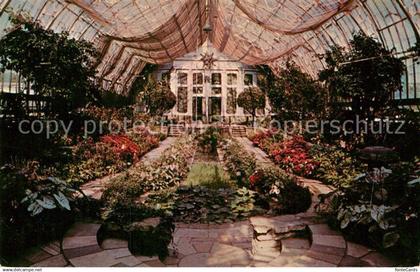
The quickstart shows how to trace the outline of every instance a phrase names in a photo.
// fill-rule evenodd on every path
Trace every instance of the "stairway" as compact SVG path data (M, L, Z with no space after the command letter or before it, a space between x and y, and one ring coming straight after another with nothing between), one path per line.
M247 137L247 133L246 128L245 126L231 126L230 129L230 133L232 137Z
M360 267L374 266L387 267L396 265L379 253L366 247L345 240L341 233L331 229L327 224L318 222L311 212L294 215L285 215L268 218L260 216L249 218L254 235L252 242L253 266L274 267L334 267L341 266Z
M170 125L168 128L168 136L171 137L179 137L185 134L186 134L186 129L184 125Z

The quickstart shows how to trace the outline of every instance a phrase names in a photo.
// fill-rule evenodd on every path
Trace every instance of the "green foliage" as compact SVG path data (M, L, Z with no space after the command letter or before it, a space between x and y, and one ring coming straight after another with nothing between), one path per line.
M146 107L149 114L153 116L160 116L174 107L176 103L176 97L174 93L170 90L170 86L167 82L163 81L156 82L153 75L149 75L148 80L139 96L141 103Z
M298 184L296 178L292 177L282 170L274 166L269 165L267 166L258 166L256 170L250 178L249 177L251 187L267 199L270 205L270 209L272 213L279 214L297 213L306 211L310 206L312 202L311 198L311 194L308 188L304 188Z
M142 194L147 192L158 191L179 185L182 180L186 177L189 170L188 161L191 158L194 147L191 139L181 139L179 142L164 152L159 159L150 164L142 164L132 169L124 175L111 179L107 185L102 198L105 202L107 206L111 208L122 203L132 202Z
M393 165L393 170L383 168L374 170L358 176L350 186L342 188L332 196L328 212L333 218L332 222L340 227L349 238L380 249L394 257L402 258L404 265L418 264L419 260L420 240L419 232L420 228L418 219L420 203L420 183L416 182L418 175L409 164Z
M120 172L128 167L131 163L125 161L116 154L111 146L105 143L99 142L93 142L91 138L85 140L81 140L78 144L73 147L73 157L72 162L66 165L63 173L68 182L75 184L81 184L108 175Z
M6 173L12 175L13 178L25 180L25 196L20 201L20 203L27 207L27 211L33 216L36 216L40 214L45 210L51 210L55 209L71 211L70 203L74 201L73 196L76 191L64 181L50 175L56 173L56 169L42 169L38 161L31 161L21 165L19 169L15 169L12 167L6 165L5 170Z
M116 93L117 92L109 91L104 91L101 93L101 97L100 104L103 106L107 108L123 108L128 107L134 104L135 102L128 96Z
M281 204L277 207L281 210L277 212L282 212L287 214L291 213L292 214L297 213L304 212L308 210L312 203L312 198L311 193L308 187L304 187L296 182L287 182L284 187L279 196L278 203Z
M1 211L0 216L0 257L3 265L7 265L12 258L21 255L23 251L32 246L48 241L61 238L65 230L73 222L74 216L74 205L71 205L72 211L68 211L69 206L66 200L60 196L60 191L67 200L72 189L65 185L59 180L52 178L48 179L40 170L38 164L31 163L26 166L18 169L10 165L3 166L0 170L0 207ZM26 198L29 192L36 200L22 203L22 200ZM28 203L37 203L41 208L28 209ZM53 196L57 194L58 200ZM43 208L38 201L42 202ZM48 199L46 202L43 197Z
M198 185L206 187L213 189L225 188L229 188L233 185L231 181L229 176L218 163L196 163L191 166L190 172L188 174L185 184L189 186L198 186Z
M32 133L26 134L19 133L19 122L12 120L0 119L0 163L4 164L7 163L13 163L17 160L35 160L47 166L55 166L59 163L68 161L71 157L71 153L63 147L65 144L60 133L55 134L49 139L43 134L36 134ZM33 121L32 117L27 120Z
M403 110L398 110L399 118L400 121L404 121L404 125L401 131L405 134L387 134L383 142L383 146L393 147L399 154L401 160L406 161L414 161L415 157L420 154L420 115L416 112L412 110L405 109ZM400 125L399 123L395 123L390 126L390 131L395 131Z
M266 213L266 210L254 204L258 197L254 192L246 188L236 189L228 188L212 189L200 186L192 187L181 187L174 193L166 195L154 195L150 197L147 204L153 207L158 207L165 210L169 213L173 214L175 221L189 223L194 223L198 222L205 223L230 223L248 218L249 216Z
M158 65L149 63L147 63L141 72L136 78L131 87L128 93L128 97L132 103L136 102L139 95L144 89L146 85L147 83L148 85L150 75L154 75L153 74L157 69Z
M253 119L253 124L254 122L257 111L257 109L264 109L265 107L265 95L261 89L257 87L249 87L239 94L237 101L238 105L244 109L247 112L252 115Z
M262 208L255 205L256 194L257 193L244 187L237 190L234 198L230 204L230 207L233 213L238 215L238 217L243 217L245 218L257 213L265 211Z
M13 116L18 119L20 119L24 118L27 113L25 107L25 98L23 94L24 93L19 93L11 95L7 93L0 93L0 99L2 103L1 106L0 110L0 114L8 116L12 115Z
M292 62L287 62L285 68L281 70L277 78L271 71L261 68L260 71L266 78L265 80L261 80L263 85L261 87L266 93L269 98L274 111L285 118L295 120L300 119L319 118L323 117L326 111L328 98L327 92L323 86L318 82L314 80L307 74L303 72Z
M258 85L263 92L267 95L270 101L270 103L274 110L276 110L276 106L274 105L281 105L283 98L281 95L271 95L277 93L282 90L281 89L279 77L275 74L273 72L271 68L267 65L260 65L256 68L258 69L257 80Z
M337 147L322 145L313 145L309 153L313 159L318 165L313 175L317 179L318 179L324 183L333 185L336 187L346 186L351 184L356 176L361 172L365 170L359 162L347 152Z
M259 199L262 207L269 205L270 212L278 214L289 213L294 213L306 211L309 207L311 203L311 195L308 189L297 184L297 180L277 167L270 165L257 165L255 158L247 153L239 143L235 142L228 142L224 148L225 152L224 161L226 167L231 174L232 178L236 178L239 186L244 186L258 192Z
M277 167L269 166L261 166L257 167L254 173L249 177L250 183L250 187L255 188L256 191L267 194L278 195L283 188L286 182L294 181L295 180Z
M130 107L117 108L113 107L102 107L90 105L82 109L82 116L89 120L95 121L98 135L101 127L103 132L102 134L106 134L110 132L109 129L112 129L113 131L117 131L124 127L124 120L130 121L133 120L133 109ZM125 125L130 126L132 124L129 123ZM111 126L108 125L111 124Z
M249 187L249 178L254 172L256 168L256 159L243 150L242 146L238 143L233 141L229 141L223 148L225 153L224 154L224 164L231 176L231 180L236 180L238 186L243 187L241 186Z
M39 214L45 210L45 209L50 210L58 208L62 209L71 210L70 205L70 201L75 190L69 187L67 183L57 178L53 177L49 177L46 179L37 181L36 190L26 189L26 197L21 200L21 203L24 203L28 205L27 210L31 212L31 216L35 216Z
M198 135L196 137L197 144L200 149L204 152L213 153L217 152L217 148L219 141L221 137L220 130L214 127L210 127L205 130L205 132Z
M354 35L350 43L351 48L349 52L344 52L340 47L333 47L326 55L327 68L319 74L320 80L325 81L330 91L331 97L335 103L341 98L350 99L352 104L352 114L360 116L360 119L368 118L368 120L372 120L376 117L383 117L384 111L391 106L392 94L397 90L401 88L401 77L404 71L404 64L399 58L392 56L388 50L380 43L362 33Z
M9 69L18 72L27 80L32 83L32 87L36 94L48 96L52 98L53 104L53 113L65 113L68 101L71 109L82 106L92 99L97 94L96 89L91 80L95 75L94 63L98 55L92 44L82 40L70 39L68 33L55 33L51 30L46 30L42 28L40 24L26 21L19 17L12 16L12 22L15 26L4 38L0 40L0 63L3 69Z
M169 255L168 246L172 239L172 234L175 227L173 223L173 219L162 209L154 209L148 206L132 203L120 203L111 210L106 210L102 215L105 222L103 226L101 236L118 238L128 240L129 250L136 254L146 256L158 256L162 261Z
M159 256L160 260L164 260L169 254L168 246L172 240L172 234L175 228L175 226L171 220L167 218L162 219L154 218L149 219L138 223L134 223L128 226L129 248L131 252L145 256ZM145 224L149 220L155 220L159 220L159 224L155 226Z

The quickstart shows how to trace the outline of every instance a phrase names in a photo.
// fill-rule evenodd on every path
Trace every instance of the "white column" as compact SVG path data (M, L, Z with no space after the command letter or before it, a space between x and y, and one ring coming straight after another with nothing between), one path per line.
M174 71L171 72L170 77L170 87L173 93L174 93L176 97L176 101L178 104L178 98L177 81L177 73L175 68ZM171 111L172 116L173 115L177 115L177 103Z

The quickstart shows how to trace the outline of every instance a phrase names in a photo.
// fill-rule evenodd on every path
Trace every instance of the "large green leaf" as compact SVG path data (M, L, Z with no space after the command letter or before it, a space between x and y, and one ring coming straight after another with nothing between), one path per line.
M34 202L28 207L28 211L32 211L31 216L34 216L41 213L41 212L45 209L36 202Z
M414 187L415 185L420 183L420 178L416 178L418 179L415 179L407 183L408 186L410 187Z
M349 212L345 212L347 213L344 213L344 215L340 225L341 229L343 229L347 227L351 220L351 214Z
M71 210L69 201L68 200L66 196L61 192L59 192L57 196L57 194L54 194L54 197L62 207L68 210Z
M387 232L383 237L383 241L382 241L384 248L388 248L394 246L398 241L400 237L400 235L398 233L394 232Z
M39 205L46 209L52 209L56 208L56 206L53 199L49 197L44 196L42 200L38 199L36 201Z

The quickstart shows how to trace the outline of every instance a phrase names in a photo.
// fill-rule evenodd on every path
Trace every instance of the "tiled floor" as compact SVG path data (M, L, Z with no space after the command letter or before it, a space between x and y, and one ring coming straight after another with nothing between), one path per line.
M133 256L128 249L128 244L125 240L113 239L107 239L100 245L91 237L96 237L96 232L101 225L80 223L74 225L64 238L59 251L56 242L46 246L38 248L25 258L30 265L47 267L52 266L100 267L119 266L139 266L146 267L167 266L192 267L215 266L236 267L249 266L253 267L304 266L314 267L319 266L392 266L393 264L382 255L361 245L345 241L341 234L332 230L325 224L319 224L311 214L303 213L302 214L271 217L253 217L248 220L231 224L216 225L208 224L177 224L174 234L174 242L170 246L171 255L162 262L156 257ZM293 232L308 230L308 237L293 237Z

